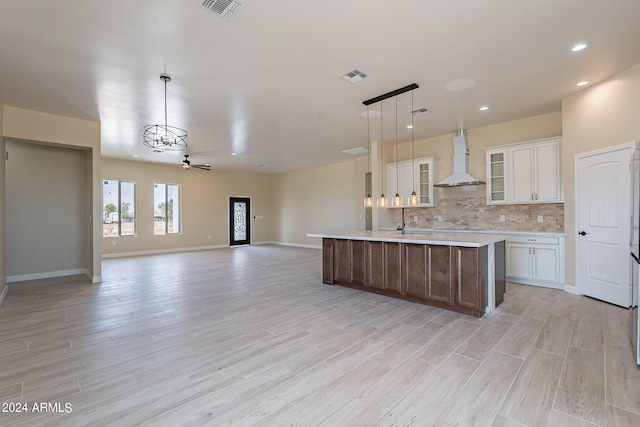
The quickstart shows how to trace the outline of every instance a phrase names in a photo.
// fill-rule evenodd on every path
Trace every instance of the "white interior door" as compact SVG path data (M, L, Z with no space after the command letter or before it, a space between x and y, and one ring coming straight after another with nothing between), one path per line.
M576 156L576 223L577 227L576 262L576 285L579 293L625 307L629 307L631 302L630 287L630 249L629 245L630 227L630 212L631 178L629 166L633 149L633 145L626 145L592 153L588 153Z

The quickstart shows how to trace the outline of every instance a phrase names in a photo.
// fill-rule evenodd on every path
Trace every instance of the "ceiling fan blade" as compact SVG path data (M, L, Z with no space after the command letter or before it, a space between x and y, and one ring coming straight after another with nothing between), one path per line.
M196 164L198 165L191 164L191 162L189 159L189 154L185 154L184 156L184 160L182 161L182 165L185 170L188 170L193 167L198 169L210 171L212 169L211 168L210 164Z
M191 167L196 168L203 170L209 171L211 170L211 166L208 164L203 164L201 165L191 165Z

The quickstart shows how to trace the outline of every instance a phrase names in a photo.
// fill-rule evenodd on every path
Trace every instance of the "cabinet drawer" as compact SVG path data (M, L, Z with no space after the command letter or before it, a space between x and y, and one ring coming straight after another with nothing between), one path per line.
M511 243L539 244L543 244L558 245L559 243L559 237L528 236L515 236L513 237L509 237L508 242Z

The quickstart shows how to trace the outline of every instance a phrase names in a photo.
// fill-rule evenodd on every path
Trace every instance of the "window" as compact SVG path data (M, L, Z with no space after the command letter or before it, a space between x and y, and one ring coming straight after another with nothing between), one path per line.
M131 236L135 236L135 184L132 182L113 180L103 180L103 237Z
M154 235L176 234L180 232L180 189L178 185L170 184L154 183Z

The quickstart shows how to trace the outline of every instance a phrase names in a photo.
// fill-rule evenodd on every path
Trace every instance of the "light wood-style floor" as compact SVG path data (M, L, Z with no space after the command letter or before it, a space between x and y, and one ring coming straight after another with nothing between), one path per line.
M12 284L0 311L0 401L7 410L9 403L27 402L28 413L0 413L0 425L43 425L264 426L629 426L640 426L640 370L634 363L627 333L627 310L557 290L509 284L505 302L494 316L478 319L417 304L321 283L320 251L278 246L258 246L103 261L103 284L91 284L79 277ZM33 404L48 404L49 412L33 412Z

